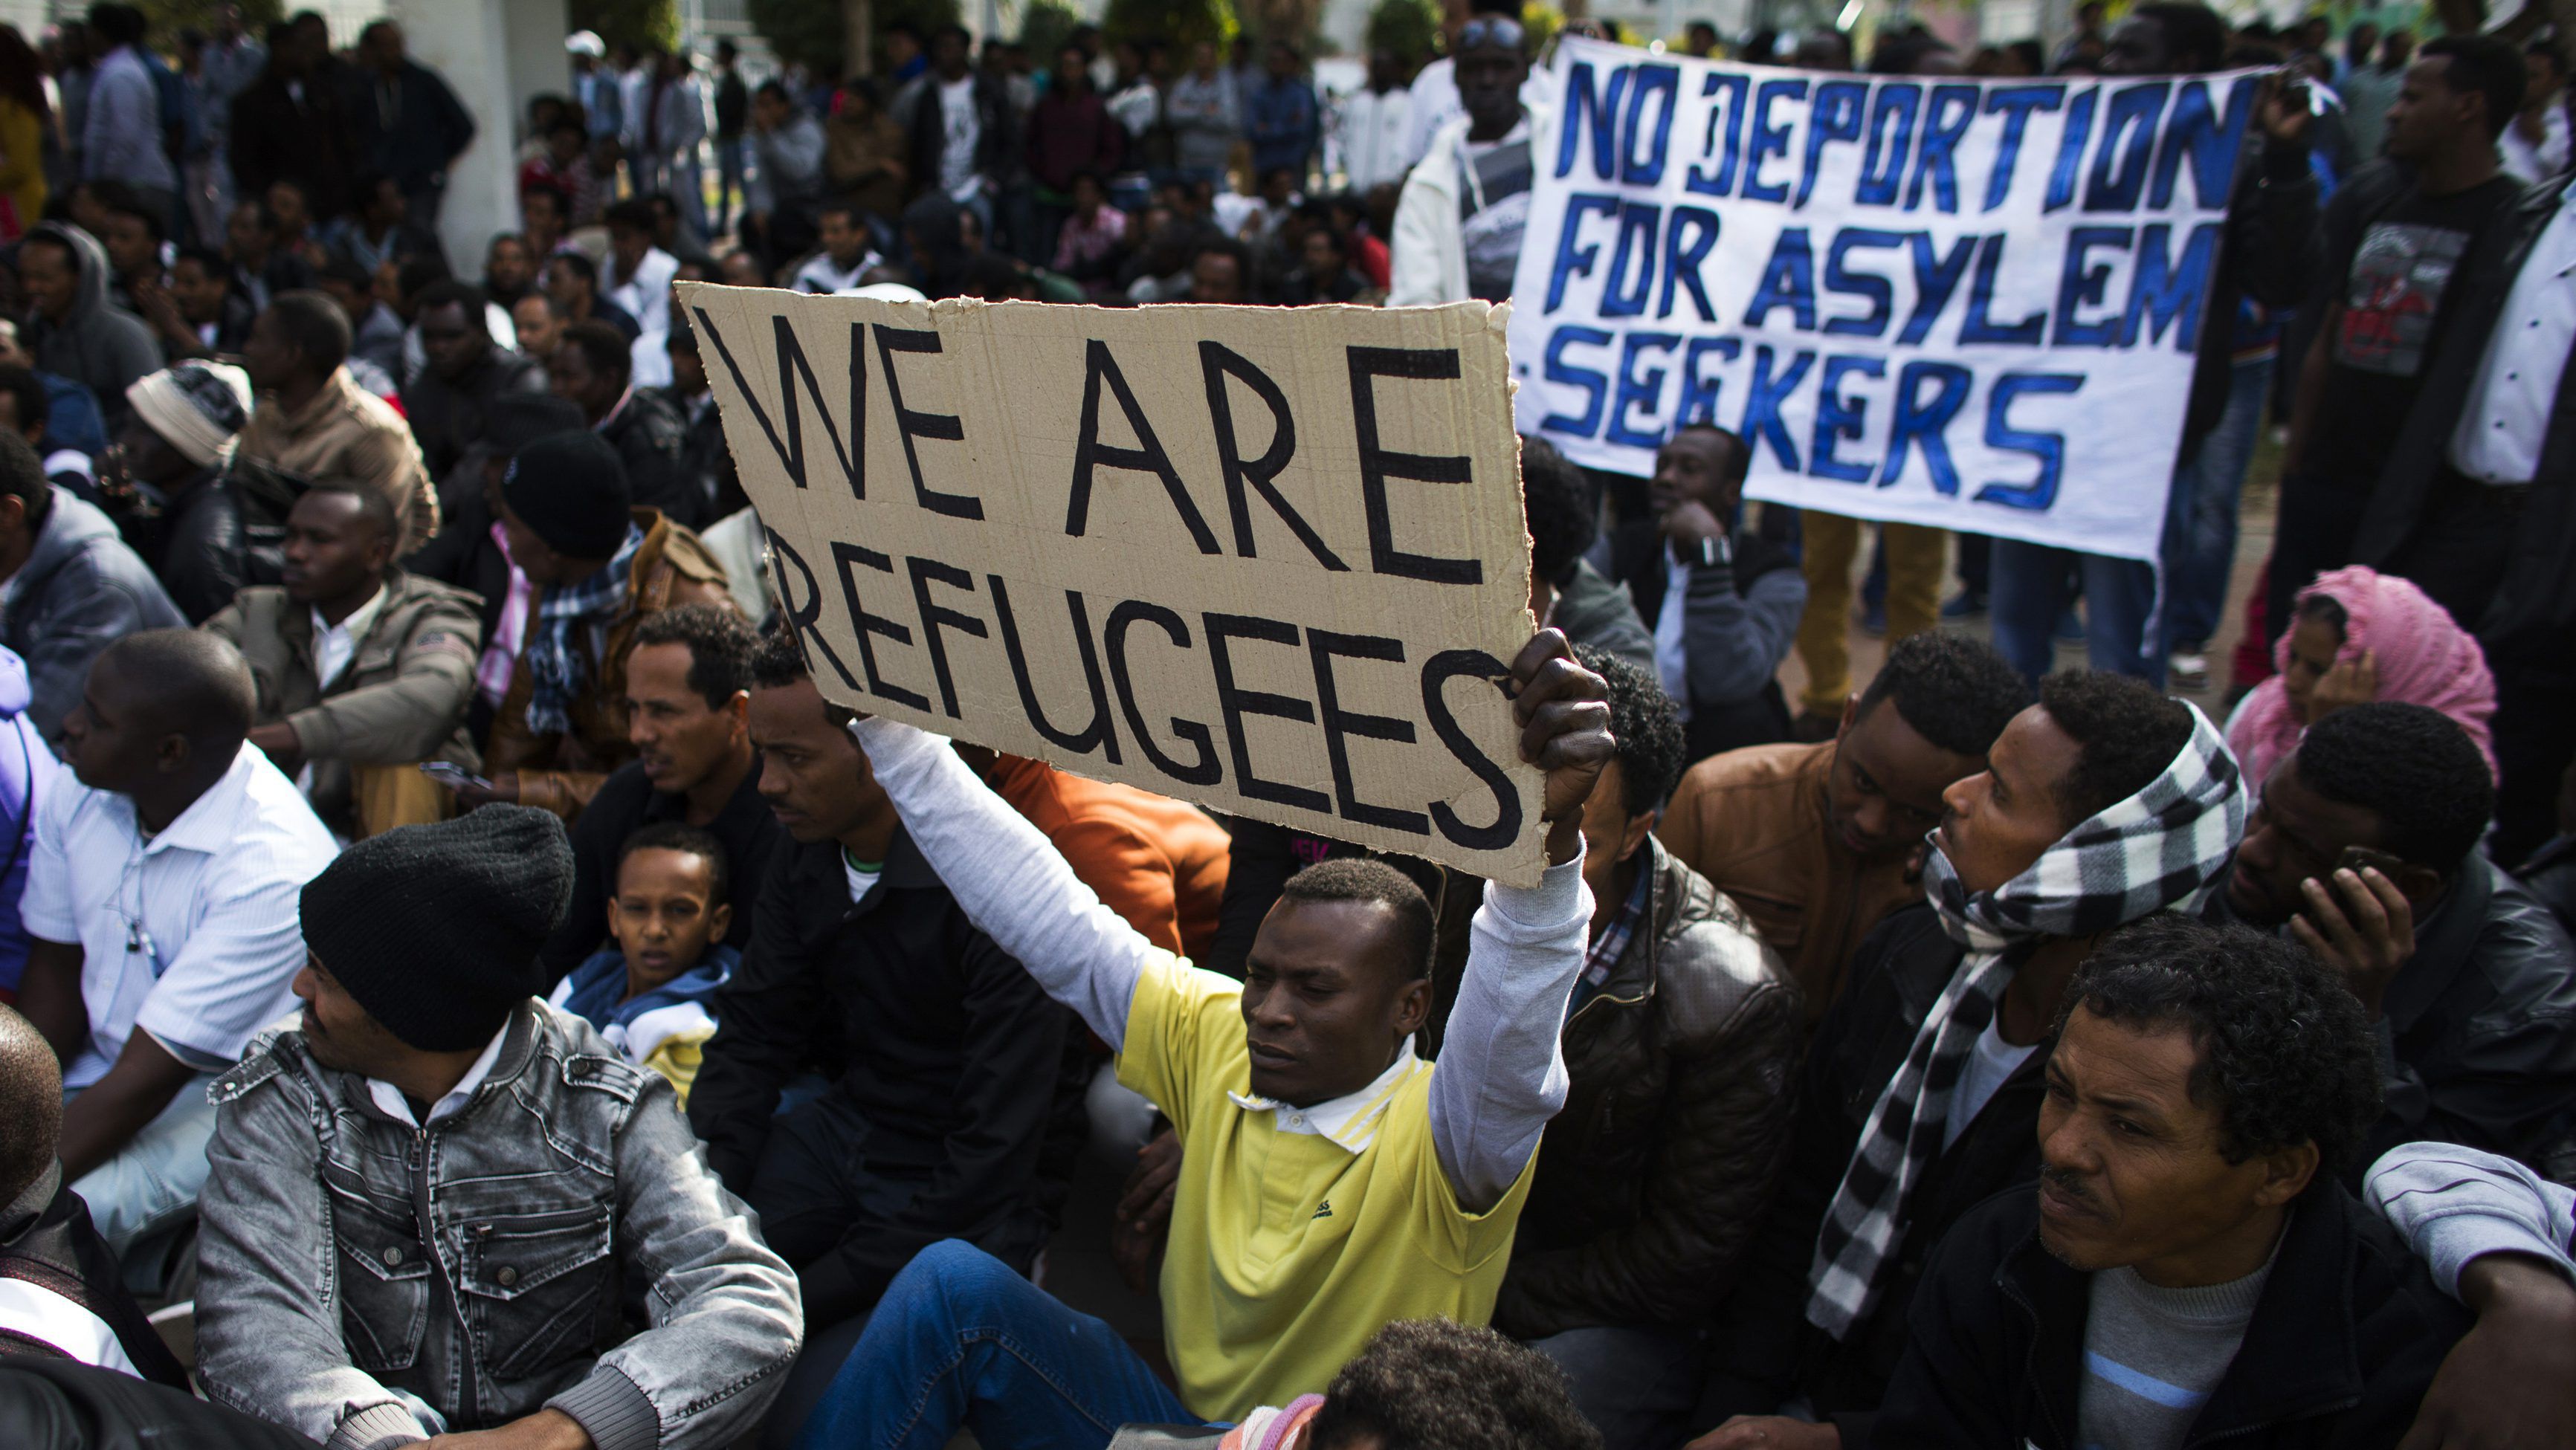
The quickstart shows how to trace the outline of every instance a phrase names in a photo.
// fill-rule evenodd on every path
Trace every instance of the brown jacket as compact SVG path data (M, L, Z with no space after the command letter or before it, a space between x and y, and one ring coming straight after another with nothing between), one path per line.
M480 634L477 598L461 589L396 570L385 578L385 598L350 662L327 688L318 680L311 607L291 601L281 588L249 587L202 628L235 643L249 664L256 684L258 723L288 722L314 772L310 799L321 820L343 835L356 835L352 767L408 764L435 758L474 770L478 759L461 723L471 695Z
M291 414L284 410L273 393L262 397L238 440L239 455L313 479L348 479L387 495L404 530L394 555L402 558L437 534L440 522L437 492L407 422L392 406L358 386L345 366L336 370L311 400Z
M890 116L879 110L863 121L847 115L833 115L826 123L826 175L835 194L890 222L901 212L906 182L904 171L907 143L902 127Z
M1762 1220L1787 1146L1797 1061L1804 1036L1796 989L1740 910L1651 840L1640 859L1649 881L1643 919L1599 988L1566 1022L1561 1043L1571 1082L1566 1104L1547 1129L1494 1314L1494 1325L1517 1338L1534 1339L1581 1326L1694 1326L1731 1291L1745 1246Z
M605 660L592 660L591 682L571 704L569 732L533 733L526 720L533 684L529 671L517 669L494 720L484 759L489 773L517 772L519 803L553 811L568 821L576 817L609 774L637 754L628 739L623 690L625 664L637 626L646 616L693 602L732 607L722 566L693 532L646 507L631 510L645 537L631 563L627 603L605 629Z
M1856 947L1889 912L1921 897L1920 886L1907 883L1905 855L1866 858L1855 855L1835 836L1827 805L1827 785L1836 746L1824 744L1755 746L1719 754L1690 768L1673 796L1657 833L1666 847L1738 904L1784 961L1804 996L1807 1027L1811 1031L1842 989Z

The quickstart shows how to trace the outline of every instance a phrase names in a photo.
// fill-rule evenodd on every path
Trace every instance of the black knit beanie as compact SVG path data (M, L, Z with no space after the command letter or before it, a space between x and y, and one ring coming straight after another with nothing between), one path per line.
M630 495L624 468L616 452L594 433L585 431L541 437L520 450L505 472L500 489L508 509L556 551L575 559L604 561L612 558L628 535Z
M540 949L564 918L574 877L574 862L559 818L547 811L494 803L447 822L398 828L355 843L301 890L300 913L305 943L330 975L397 1039L421 1051L457 1051L484 1045L537 986L533 965Z

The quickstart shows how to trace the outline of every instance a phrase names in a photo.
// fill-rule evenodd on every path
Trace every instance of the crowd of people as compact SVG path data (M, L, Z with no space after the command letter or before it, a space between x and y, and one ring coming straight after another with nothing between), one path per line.
M1523 439L1533 636L1509 670L1522 758L1544 776L1545 875L1523 887L1071 775L834 704L780 608L676 281L987 301L1400 304L1509 297L1549 87L1516 4L1471 0L1418 75L1379 53L1360 93L1319 100L1296 45L1110 45L1085 26L1054 56L891 28L877 76L821 86L571 37L568 88L537 99L516 159L523 218L463 276L436 231L446 168L484 137L389 21L338 55L320 16L164 38L118 3L31 45L0 30L0 820L0 1439L10 1443L521 1447L1186 1445L1266 1450L2271 1445L2576 1444L2576 603L2565 367L2576 333L2563 64L2547 42L2226 26L2197 4L2087 5L2066 44L1954 49L1891 26L1869 68L1900 73L2161 75L2273 64L2239 182L2156 567L1887 525L1862 599L1891 640L1866 682L1847 657L1862 524L1744 503L1753 451L1717 417L1676 427L1644 480L1594 473ZM2225 722L2174 696L2219 630L2253 443L2272 417L2289 430L2277 536ZM1095 1255L1160 1302L1162 1344L1136 1344L1050 1289L1067 1254ZM1086 1153L1125 1173L1106 1243L1062 1230ZM1850 70L1846 35L1751 35L1738 60ZM2091 668L2049 671L2078 603Z

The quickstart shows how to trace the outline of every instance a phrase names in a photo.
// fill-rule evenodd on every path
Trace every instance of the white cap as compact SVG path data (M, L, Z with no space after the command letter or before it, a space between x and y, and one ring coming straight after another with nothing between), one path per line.
M923 302L929 300L924 292L907 284L888 282L883 282L839 290L834 296L856 297L895 302Z
M600 36L593 31L584 30L573 33L566 38L565 47L568 54L588 56L594 58L605 57L606 47Z

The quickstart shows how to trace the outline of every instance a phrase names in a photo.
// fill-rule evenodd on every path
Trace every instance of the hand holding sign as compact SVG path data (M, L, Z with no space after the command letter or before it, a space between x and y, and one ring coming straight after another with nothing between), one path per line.
M1533 637L1517 656L1512 668L1514 718L1521 726L1520 753L1524 760L1546 772L1541 817L1549 826L1548 859L1554 865L1573 859L1580 847L1580 825L1584 806L1602 770L1615 753L1605 682L1575 658L1563 632L1549 627Z

